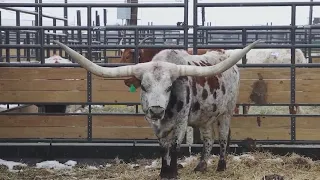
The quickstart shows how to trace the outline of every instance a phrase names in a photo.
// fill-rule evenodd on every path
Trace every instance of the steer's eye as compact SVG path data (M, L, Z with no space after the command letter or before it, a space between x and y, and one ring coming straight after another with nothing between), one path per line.
M172 87L173 86L169 86L166 90L166 92L167 92L171 91Z
M144 86L142 85L141 84L141 89L146 92L146 90Z

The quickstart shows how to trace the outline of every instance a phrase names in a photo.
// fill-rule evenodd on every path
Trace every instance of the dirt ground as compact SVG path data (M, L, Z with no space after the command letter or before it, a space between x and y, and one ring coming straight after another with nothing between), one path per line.
M260 180L264 179L269 180L279 180L283 179L288 180L316 180L320 179L320 162L312 160L306 157L302 157L296 154L291 154L284 156L278 156L267 153L251 153L238 156L229 155L227 159L227 170L219 173L215 171L217 165L218 157L213 155L209 162L208 170L204 173L195 173L193 170L197 163L197 159L200 155L183 158L178 162L183 166L179 171L179 179L184 180L194 180L196 179L209 180L213 179L218 180ZM159 179L160 165L159 159L153 160L147 160L143 159L130 163L125 163L118 159L116 159L111 162L106 164L77 164L72 167L58 169L54 169L49 167L45 168L41 168L29 165L25 166L17 166L12 168L16 170L10 170L5 166L2 165L0 169L0 180L6 180L13 179L18 180L22 179L43 180L70 180L74 179L89 180L100 180L104 179L121 180L148 180Z

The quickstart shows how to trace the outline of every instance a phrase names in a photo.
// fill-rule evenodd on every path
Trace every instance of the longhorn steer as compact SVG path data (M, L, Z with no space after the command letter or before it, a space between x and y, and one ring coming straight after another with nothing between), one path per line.
M178 173L177 168L177 156L188 125L199 128L202 133L203 139L203 151L200 162L194 170L204 172L207 167L207 161L212 150L213 138L213 133L212 124L217 121L219 132L220 158L218 164L217 171L222 171L226 169L226 150L227 140L230 128L230 123L234 110L239 90L239 73L238 69L235 65L242 57L256 45L258 41L251 44L242 50L227 58L225 54L215 51L208 52L203 55L191 55L183 50L164 50L155 55L150 62L113 68L102 67L95 64L67 46L57 41L53 41L61 47L76 61L84 68L89 71L98 76L105 77L117 77L134 76L141 80L141 103L146 119L152 127L161 147L162 165L160 175L161 178L177 178Z

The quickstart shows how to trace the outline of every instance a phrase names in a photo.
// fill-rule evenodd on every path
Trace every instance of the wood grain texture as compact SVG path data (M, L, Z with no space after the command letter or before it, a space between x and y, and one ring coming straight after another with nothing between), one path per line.
M82 102L86 101L87 87L87 71L82 68L11 68L1 68L0 73L0 98L2 101L21 102L28 102L32 101L41 102ZM266 85L267 89L265 96L267 103L290 103L290 70L286 68L240 68L241 76L240 92L237 103L250 103L254 102L250 96L253 91L254 84L258 82ZM140 88L135 92L131 93L123 81L128 77L116 78L104 78L93 75L92 92L93 102L103 102L107 103L112 102L140 102ZM297 68L296 91L296 101L299 103L315 103L320 101L320 95L317 93L320 86L320 70L312 68ZM259 80L259 76L264 79Z
M87 116L40 116L32 115L28 116L16 115L5 115L0 117L0 138L87 138Z
M319 127L320 129L320 117L296 117L296 139L299 140L319 140L320 138Z

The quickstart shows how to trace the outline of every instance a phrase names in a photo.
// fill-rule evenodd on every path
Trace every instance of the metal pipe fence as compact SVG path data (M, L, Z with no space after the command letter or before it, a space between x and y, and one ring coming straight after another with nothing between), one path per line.
M286 105L292 108L297 105L302 106L319 106L320 103L308 104L296 103L295 96L295 89L296 69L301 67L316 68L320 67L320 64L295 64L295 48L320 48L319 45L312 44L311 34L317 31L310 31L306 36L305 31L306 27L296 26L296 8L299 6L320 6L320 2L285 2L277 3L273 2L263 3L199 3L198 0L193 0L194 5L193 7L194 17L192 26L188 25L188 0L184 0L184 3L177 3L137 4L133 3L123 4L101 3L97 4L85 3L65 3L61 4L55 3L1 3L0 8L21 7L35 7L39 16L36 20L36 26L20 26L17 19L17 26L0 26L0 48L6 48L6 63L0 63L0 67L81 67L77 64L45 64L44 60L45 58L44 52L50 49L59 49L59 46L50 43L58 37L61 42L66 43L70 47L80 51L86 50L88 59L92 58L94 49L110 49L133 48L137 52L141 48L155 48L188 49L188 45L191 44L195 55L199 48L242 48L259 37L247 38L251 34L289 34L286 39L278 42L270 40L256 46L257 49L262 48L284 48L291 49L291 64L240 64L237 66L246 68L255 67L259 67L290 68L290 87L291 91L290 96L290 103L262 105L265 106L280 106ZM242 6L246 7L277 6L287 6L291 7L291 25L281 26L198 26L198 8L205 7L240 7ZM180 26L116 26L109 26L105 24L98 27L92 25L92 7L147 7L151 8L166 7L175 7L184 8L184 23ZM55 18L52 26L42 26L42 7L63 7L65 11L63 20L67 18L67 7L86 7L87 11L87 26L68 26L67 19L64 26L57 26ZM103 105L107 103L92 103L92 76L90 72L87 73L87 102L83 103L76 102L54 103L49 103L31 102L22 104L37 104L42 105L51 104L57 104L61 105L74 104L89 105L89 113L54 113L54 115L86 115L88 118L88 133L85 141L99 141L92 138L92 116L108 115L111 113L93 113L91 106L97 104ZM23 63L10 63L10 48L25 49L36 48L39 55L34 56L40 58L41 63L37 64ZM177 44L164 45L155 43L142 45L138 45L140 36L157 36L160 34L155 34L155 30L161 30L160 36L165 36L166 40L171 38L163 31L176 30L180 30L184 33L173 34L171 39L180 39L184 41ZM93 35L97 31L112 31L131 30L132 34L123 37L127 39L134 40L132 45L125 45L109 44L104 39L115 39L119 40L121 37L108 37L106 33ZM295 125L296 117L318 117L319 115L308 115L288 114L284 115L262 115L267 116L291 117L291 141L267 141L275 143L301 143L296 138ZM208 38L216 34L227 34L238 35L237 40L231 39L227 42L223 41L215 41L215 38ZM20 38L12 39L17 42L13 44L10 43L10 31L16 31ZM96 63L106 67L114 67L127 65L129 64L103 63ZM12 115L50 115L50 113L10 113ZM25 33L25 44L20 44L22 33ZM87 33L86 37L78 33L84 29ZM125 102L122 104L134 105L138 105L139 103ZM317 30L320 26L310 26L307 28ZM134 63L138 63L138 53L135 54ZM244 114L234 116L261 116L256 114L252 115ZM58 30L62 30L64 35L55 34ZM260 106L256 104L239 104L241 105ZM305 142L320 143L320 141L302 141ZM192 27L193 33L189 35L188 31ZM93 43L94 38L102 43ZM130 115L142 116L142 114L136 113ZM6 104L14 104L11 102L0 102ZM8 115L8 113L1 112L0 115ZM45 31L54 31L53 35ZM71 141L69 138L60 141ZM29 60L31 56L29 52L27 56ZM203 34L202 40L198 37ZM52 138L50 141L59 141ZM143 31L149 32L143 35ZM265 30L273 30L268 32ZM33 34L37 34L32 38ZM306 37L310 38L306 41ZM309 49L309 57L311 56ZM6 139L2 141L10 141ZM17 55L18 58L22 56Z

